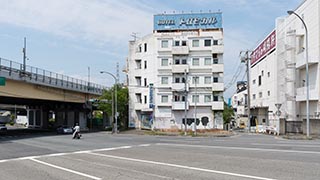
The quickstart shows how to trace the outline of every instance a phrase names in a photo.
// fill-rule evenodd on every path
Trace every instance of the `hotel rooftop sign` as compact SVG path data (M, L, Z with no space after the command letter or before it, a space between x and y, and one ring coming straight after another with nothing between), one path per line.
M190 14L166 14L154 15L154 30L157 31L183 30L204 29L213 29L222 28L222 13L194 13Z

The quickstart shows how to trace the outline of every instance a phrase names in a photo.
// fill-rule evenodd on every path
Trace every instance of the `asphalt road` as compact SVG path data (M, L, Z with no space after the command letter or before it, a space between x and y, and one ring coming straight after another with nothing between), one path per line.
M185 180L206 179L228 180L249 179L300 179L309 180L320 179L320 140L287 140L277 137L265 135L252 135L242 134L230 137L211 138L187 137L146 136L125 134L113 135L104 132L83 134L83 139L77 140L72 140L70 135L56 135L48 133L43 136L39 134L0 138L0 179L10 180L23 179L41 180L48 179L64 180L77 179L116 179L123 180L140 179L144 180L177 179Z

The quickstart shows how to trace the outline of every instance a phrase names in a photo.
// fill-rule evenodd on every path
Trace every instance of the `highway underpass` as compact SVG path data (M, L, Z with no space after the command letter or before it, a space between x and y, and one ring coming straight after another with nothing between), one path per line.
M26 107L28 121L26 125L30 128L36 128L43 129L54 128L60 125L74 126L77 122L82 129L92 129L92 125L90 125L91 112L93 107L88 100L92 98L97 98L102 94L104 87L101 85L89 82L41 69L36 67L26 66L24 69L22 64L12 61L0 58L0 77L5 78L5 84L0 87L0 106L11 105L21 105ZM106 120L104 120L104 124L106 124Z

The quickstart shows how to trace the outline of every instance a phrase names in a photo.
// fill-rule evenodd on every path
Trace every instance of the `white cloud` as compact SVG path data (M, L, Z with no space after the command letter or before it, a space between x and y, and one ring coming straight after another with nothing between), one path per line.
M153 10L145 7L146 10L135 8L131 6L124 1L76 0L52 0L48 1L38 0L7 0L1 2L2 6L0 13L0 22L22 27L31 28L37 30L70 38L86 40L102 44L111 42L116 42L119 40L128 40L132 32L140 32L144 34L150 33L152 29L152 13L147 11Z

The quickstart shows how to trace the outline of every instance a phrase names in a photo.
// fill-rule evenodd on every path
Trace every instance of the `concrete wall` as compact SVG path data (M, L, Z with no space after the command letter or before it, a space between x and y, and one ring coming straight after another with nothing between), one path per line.
M310 135L318 135L319 137L320 133L320 119L310 119ZM306 134L306 119L304 119L303 122L302 126L303 134Z

